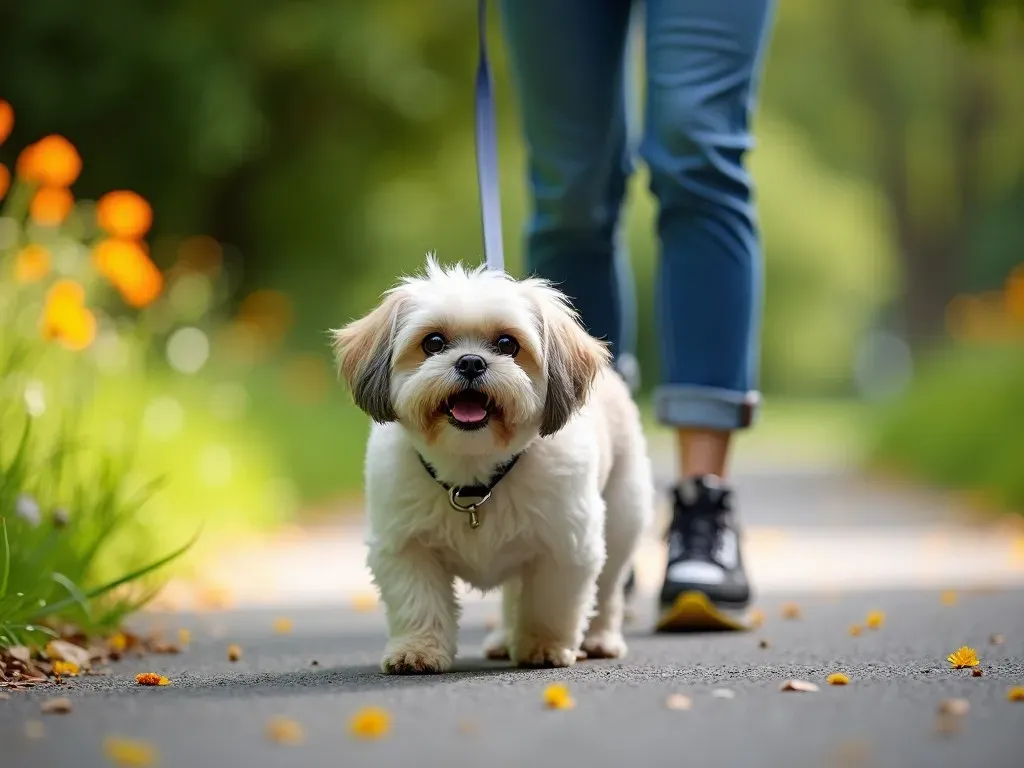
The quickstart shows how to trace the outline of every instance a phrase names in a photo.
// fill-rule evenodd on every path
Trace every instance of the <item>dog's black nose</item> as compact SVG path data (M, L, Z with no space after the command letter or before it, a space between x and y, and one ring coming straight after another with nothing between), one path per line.
M462 356L457 359L454 366L457 372L467 379L471 380L477 378L485 372L487 368L487 363L480 355L468 354Z

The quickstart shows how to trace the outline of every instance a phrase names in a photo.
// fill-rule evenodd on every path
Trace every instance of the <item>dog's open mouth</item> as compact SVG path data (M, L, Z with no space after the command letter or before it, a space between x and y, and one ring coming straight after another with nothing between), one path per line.
M443 409L452 425L465 430L473 430L485 427L492 413L495 409L493 403L487 395L477 390L468 389L457 393L448 398L443 405Z

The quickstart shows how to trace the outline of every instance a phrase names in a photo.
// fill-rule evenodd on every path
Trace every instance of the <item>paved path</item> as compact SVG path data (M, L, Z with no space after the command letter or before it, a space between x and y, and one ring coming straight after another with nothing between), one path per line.
M941 768L1019 766L1024 752L1024 704L1006 700L1010 685L1024 685L1024 593L1013 591L960 595L957 605L943 605L936 591L787 596L800 602L804 618L792 622L779 619L780 597L761 601L768 618L758 633L711 636L652 637L641 619L625 662L584 662L567 671L518 671L479 659L487 606L475 603L467 611L458 672L414 679L383 676L375 667L382 646L382 616L339 609L291 611L292 633L273 633L273 610L160 618L168 628L191 627L194 644L184 654L121 662L112 677L79 679L65 687L75 709L67 716L39 716L41 693L0 701L0 764L6 768L89 768L106 765L102 742L111 735L147 740L160 751L161 765L174 768L416 766L738 766L879 766ZM384 706L392 716L392 731L383 741L357 742L346 733L350 716L366 705ZM303 727L306 742L296 747L269 743L263 729L275 715L291 717ZM978 678L950 669L943 657L965 642L978 648L986 675ZM936 708L947 697L964 697L971 704L956 733L937 733ZM545 685L564 680L577 702L572 710L550 711L541 704ZM852 638L846 629L872 609L887 612L883 628ZM139 671L159 671L174 679L170 688L139 688L130 681ZM791 677L819 683L818 693L782 693L779 685ZM667 710L665 699L676 692L692 698L690 711ZM45 736L37 741L24 737L25 721L44 720ZM852 679L846 687L828 687L823 678L838 670ZM229 641L242 644L244 658L234 665L225 658ZM1005 634L1005 645L988 645L993 631ZM714 695L721 688L733 692L730 700Z

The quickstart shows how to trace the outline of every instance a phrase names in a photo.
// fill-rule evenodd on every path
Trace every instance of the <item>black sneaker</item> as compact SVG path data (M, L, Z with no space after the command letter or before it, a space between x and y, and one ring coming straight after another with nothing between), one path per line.
M719 629L745 629L744 615L752 594L743 567L739 534L732 511L732 493L716 476L708 475L686 480L673 491L674 502L673 517L668 533L668 562L665 579L660 595L661 615L657 627L658 631L695 631Z

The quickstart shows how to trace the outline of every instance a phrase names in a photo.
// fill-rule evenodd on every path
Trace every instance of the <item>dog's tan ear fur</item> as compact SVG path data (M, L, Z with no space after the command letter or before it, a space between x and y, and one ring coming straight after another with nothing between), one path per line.
M390 394L393 345L404 297L398 291L387 294L379 306L365 316L352 322L343 328L331 332L339 373L348 385L356 405L378 423L385 423L398 420Z
M611 360L607 345L593 337L584 329L564 297L553 288L542 289L541 306L547 375L547 391L540 429L541 436L551 435L561 429L586 402L593 384L601 368Z

